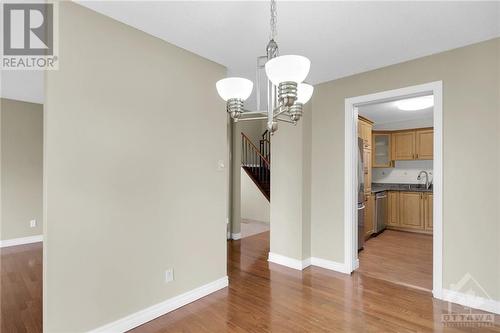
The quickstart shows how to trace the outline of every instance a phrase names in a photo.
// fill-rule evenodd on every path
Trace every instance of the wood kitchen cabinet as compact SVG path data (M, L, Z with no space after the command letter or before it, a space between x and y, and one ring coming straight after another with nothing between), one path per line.
M364 149L363 154L364 177L364 189L366 194L371 194L372 174L372 150L370 149Z
M388 194L388 217L387 221L388 226L399 226L399 192L397 191L389 191Z
M400 218L399 221L401 226L406 228L419 229L424 229L423 200L423 193L419 192L400 192L399 210L399 214Z
M432 221L433 211L433 194L425 192L388 191L388 217L387 228L392 229L430 234L432 231L433 219Z
M415 131L400 131L392 134L392 155L394 160L415 160Z
M431 193L425 193L423 198L424 202L423 201L424 213L424 226L425 230L432 231L433 229L433 194Z
M434 130L431 128L426 128L424 129L420 129L397 131L392 132L391 149L391 156L392 160L433 160L433 142ZM376 150L376 143L375 148Z
M416 148L416 154L415 158L419 160L429 160L433 159L433 137L434 133L433 129L427 129L423 130L418 130L415 132Z
M389 132L375 132L374 130L372 137L372 150L373 154L372 165L373 168L387 168L393 166L393 161L391 149L392 134Z
M371 149L372 145L372 136L373 122L359 115L358 120L358 137L362 138L364 143L364 147L363 148L367 149Z
M364 180L364 186L365 194L371 194L372 172L372 132L373 122L360 116L358 118L358 137L363 140L363 158Z
M366 194L366 198L365 205L366 205L365 210L364 229L365 235L365 239L369 238L373 233L374 231L374 225L375 219L374 215L375 211L375 195L371 194L367 195Z

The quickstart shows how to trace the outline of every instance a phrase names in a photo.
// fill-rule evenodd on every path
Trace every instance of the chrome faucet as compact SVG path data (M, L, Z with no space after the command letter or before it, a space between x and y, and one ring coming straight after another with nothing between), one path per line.
M422 172L421 170L417 177L417 180L421 180L421 177L423 173L425 176L425 188L428 189L430 188L429 175L427 171L422 170Z

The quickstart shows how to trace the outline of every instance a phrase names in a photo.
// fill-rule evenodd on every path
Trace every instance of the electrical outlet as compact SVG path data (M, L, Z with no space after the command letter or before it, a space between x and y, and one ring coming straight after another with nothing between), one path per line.
M37 225L37 221L35 220L31 220L30 223L30 228L35 228Z
M225 164L223 160L219 160L217 164L217 170L219 171L223 171L225 167Z
M166 283L171 282L174 280L174 275L173 268L172 268L165 270L165 281Z

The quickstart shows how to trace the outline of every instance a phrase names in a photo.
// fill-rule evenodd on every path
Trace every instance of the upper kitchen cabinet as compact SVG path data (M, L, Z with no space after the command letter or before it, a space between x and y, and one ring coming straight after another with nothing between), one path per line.
M432 128L427 128L425 129L417 129L391 132L392 139L391 156L392 160L433 160L433 138L434 132ZM377 143L375 143L375 150L377 150ZM379 135L375 133L373 139L375 142L375 135ZM374 165L378 162L375 160Z
M416 141L416 159L421 160L429 160L433 159L433 137L434 133L433 129L426 129L424 130L417 130L415 135Z
M362 138L364 144L363 148L366 149L371 149L372 145L372 134L373 122L359 115L358 120L358 137Z
M391 132L373 132L373 160L372 167L377 168L385 168L393 166L392 162L391 149Z
M415 131L401 131L399 132L394 132L392 135L393 142L392 151L394 160L415 160Z

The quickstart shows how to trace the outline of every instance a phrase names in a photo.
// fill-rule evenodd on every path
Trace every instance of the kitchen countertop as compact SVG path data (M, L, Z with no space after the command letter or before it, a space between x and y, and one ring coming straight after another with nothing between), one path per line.
M431 185L429 189L426 189L424 184L405 184L383 183L372 183L372 193L375 193L385 191L396 191L419 192L427 192L432 193L433 191L433 186Z

